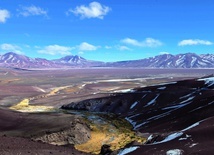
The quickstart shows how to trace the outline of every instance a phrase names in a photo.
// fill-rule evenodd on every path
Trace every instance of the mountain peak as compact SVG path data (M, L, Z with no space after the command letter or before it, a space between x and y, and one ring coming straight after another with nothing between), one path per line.
M126 61L122 61L107 63L95 61L88 60L80 56L76 55L70 55L54 60L48 60L40 58L35 58L35 59L27 57L27 56L17 54L17 53L10 52L0 56L0 66L7 67L33 68L42 68L47 67L45 68L72 67L131 67L138 68L136 67L147 68L214 68L214 55L212 54L204 54L198 55L194 53L177 54L177 55L168 54L156 55L158 56L143 59Z
M9 52L4 54L5 55L20 55L14 52Z
M198 55L194 53L186 53L182 54L179 54L175 55L169 54L165 54L159 55L152 57L138 60L124 61L109 63L105 64L106 67L133 67L152 68L214 68L214 56L213 54L207 55Z
M59 59L53 60L58 63L71 64L80 64L84 62L87 62L87 60L77 55L70 55L63 57Z

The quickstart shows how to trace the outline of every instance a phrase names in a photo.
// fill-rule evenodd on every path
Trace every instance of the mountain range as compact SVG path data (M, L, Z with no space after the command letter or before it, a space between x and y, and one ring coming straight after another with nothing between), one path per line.
M107 62L88 60L82 57L75 55L66 56L59 59L52 60L48 60L43 58L31 58L24 55L17 54L12 52L10 52L3 55L0 55L0 66L3 67L26 68L77 68L100 67L133 67L135 68L139 67L144 68L214 68L214 54L204 54L198 55L194 53L188 53L175 55L169 54L165 54L138 60L132 60L113 62Z

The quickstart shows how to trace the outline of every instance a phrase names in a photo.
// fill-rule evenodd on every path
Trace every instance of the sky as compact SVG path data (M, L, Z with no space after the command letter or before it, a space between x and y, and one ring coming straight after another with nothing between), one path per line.
M83 0L0 0L0 55L9 52L14 52L31 57L39 57L49 59L57 59L69 55L78 55L90 60L97 60L107 62L129 60L133 60L151 57L162 54L171 54L188 53L205 54L207 53L214 54L214 0L118 0L97 0L97 1Z

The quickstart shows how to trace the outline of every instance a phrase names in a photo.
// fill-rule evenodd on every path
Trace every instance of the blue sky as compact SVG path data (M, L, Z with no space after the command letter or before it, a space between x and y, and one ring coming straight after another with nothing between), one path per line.
M131 60L154 56L165 53L174 54L192 52L199 54L214 53L214 40L213 36L214 32L214 0L134 0L130 1L126 0L99 0L95 1L83 0L53 0L49 1L45 0L0 0L0 55L9 52L14 52L24 54L31 57L40 57L48 59L54 59L69 55L79 55L87 59L106 61L112 61Z

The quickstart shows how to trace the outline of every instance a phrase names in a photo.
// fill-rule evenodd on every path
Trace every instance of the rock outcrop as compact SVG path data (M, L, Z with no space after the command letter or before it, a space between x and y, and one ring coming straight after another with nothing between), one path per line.
M81 117L75 116L71 114L55 113L22 113L6 109L0 108L0 155L31 154L40 154L45 155L49 154L66 155L74 155L88 154L79 151L75 149L73 145L68 146L70 147L60 146L56 146L56 145L77 144L83 143L89 140L91 135L91 132L89 127L84 121ZM54 145L49 145L51 144L56 144Z
M91 137L90 133L90 129L88 125L86 123L82 122L78 119L70 123L70 127L69 129L65 129L57 132L53 132L45 131L47 132L43 135L38 137L33 137L34 140L56 145L60 145L77 144L81 144L87 142Z

